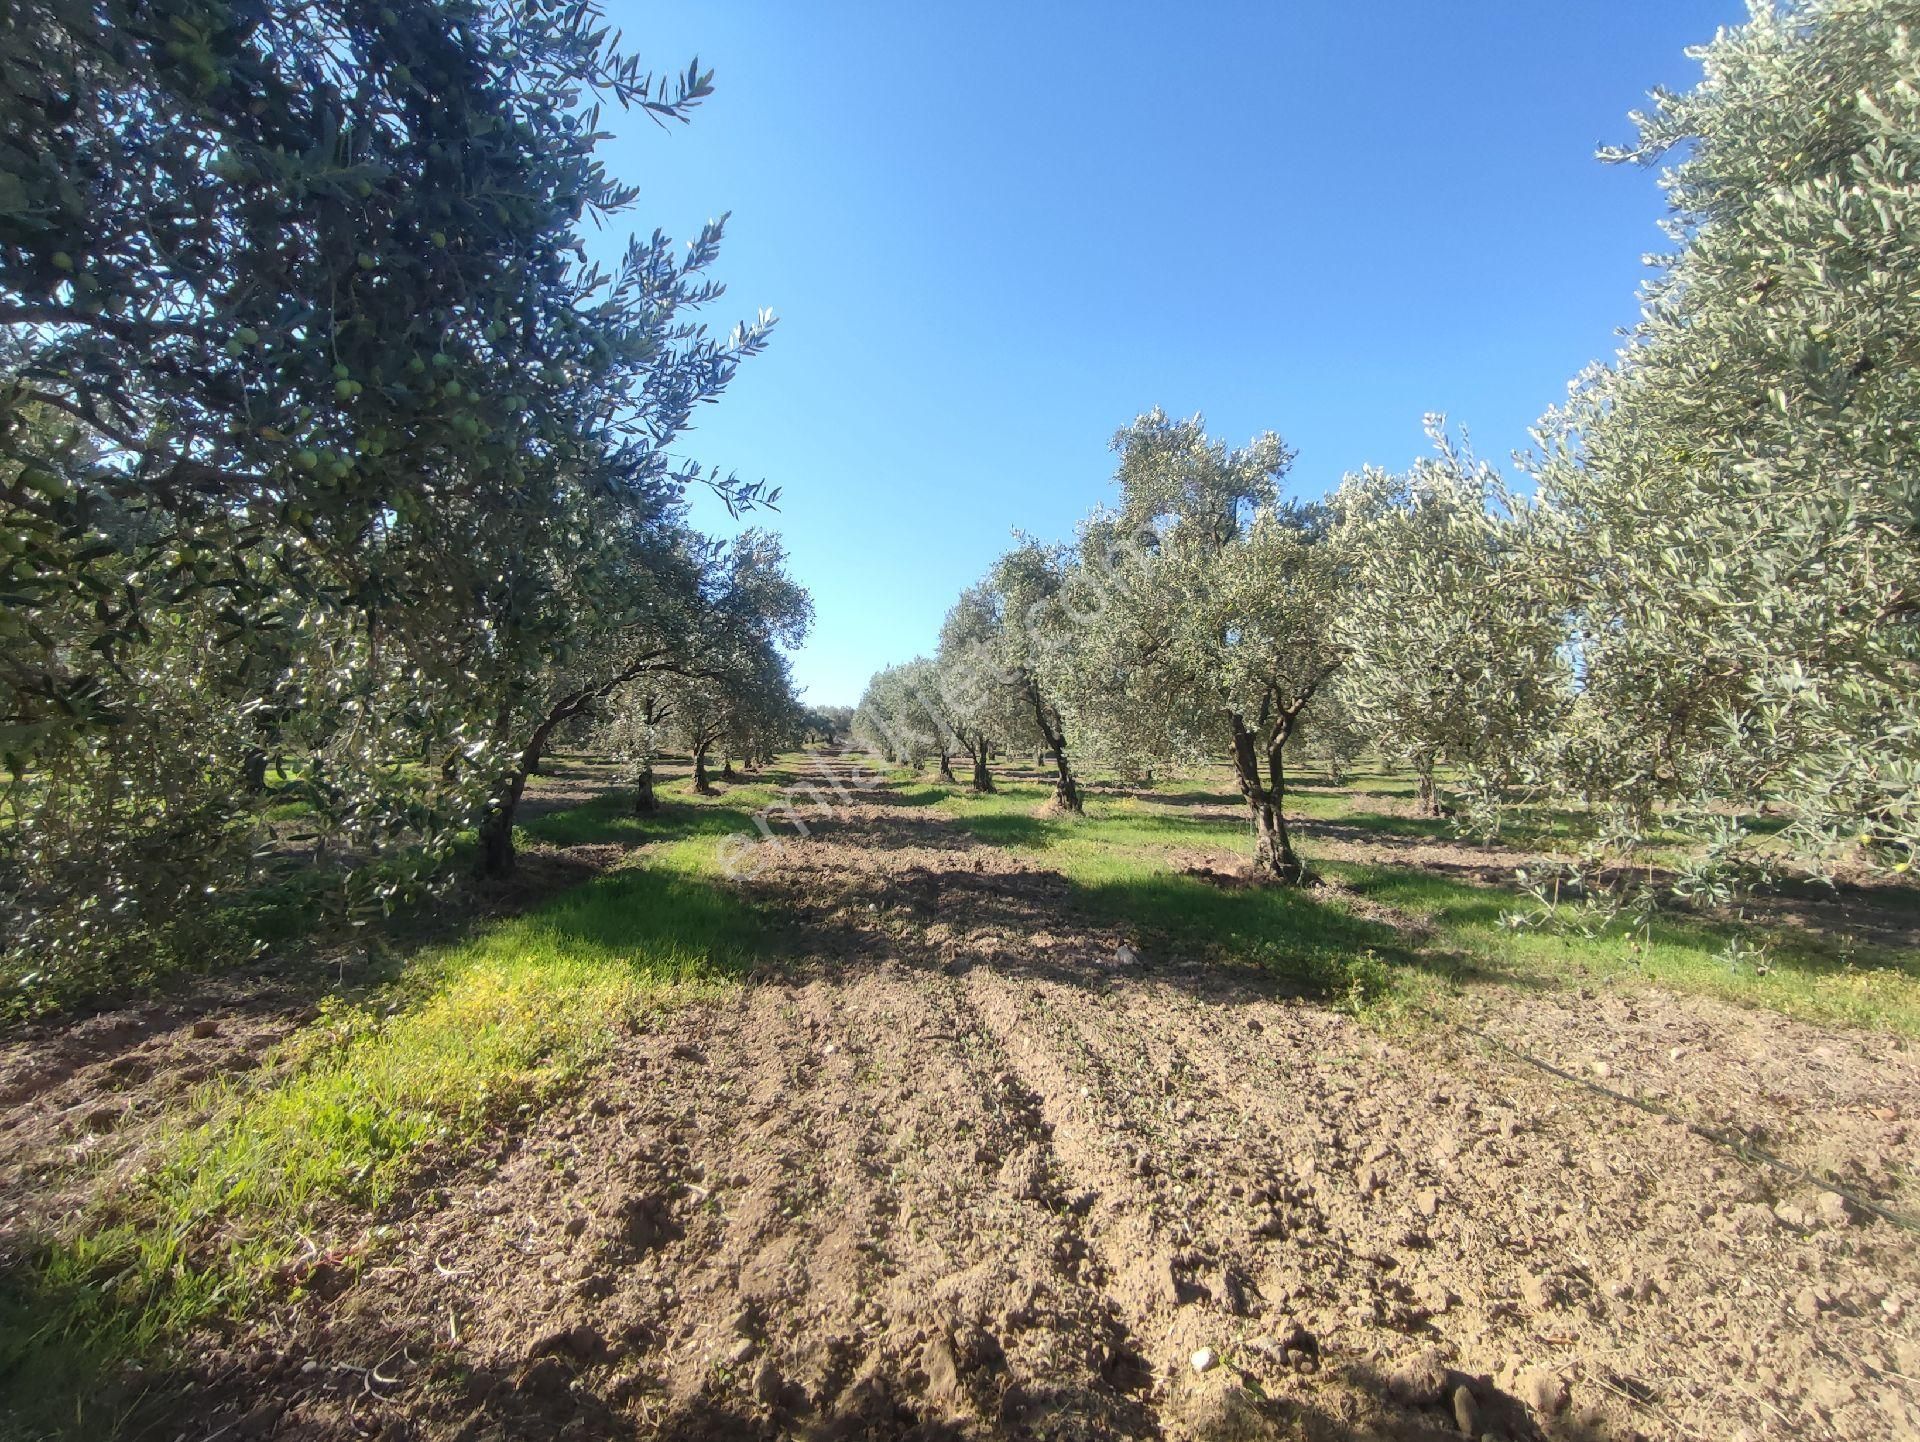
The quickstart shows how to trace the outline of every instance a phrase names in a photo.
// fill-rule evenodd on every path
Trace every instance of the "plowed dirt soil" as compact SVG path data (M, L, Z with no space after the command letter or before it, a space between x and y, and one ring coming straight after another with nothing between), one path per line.
M759 972L721 1001L676 1011L626 1039L579 1093L501 1133L495 1148L427 1175L387 1217L352 1219L315 1251L347 1248L374 1224L394 1229L376 1267L281 1303L245 1335L209 1338L195 1376L153 1436L192 1438L1441 1438L1893 1438L1920 1434L1920 1253L1912 1233L1596 1090L1525 1064L1486 1037L1850 1179L1861 1195L1899 1197L1915 1169L1920 1060L1896 1037L1830 1030L1657 991L1488 995L1469 1032L1439 1024L1391 1036L1287 992L1263 972L1185 962L1077 915L1065 881L879 789L856 797L741 883L785 928ZM53 1109L126 1059L104 1021L68 1076L12 1106ZM156 1018L137 1045L191 1051L190 1022ZM279 1023L226 1028L239 1052Z

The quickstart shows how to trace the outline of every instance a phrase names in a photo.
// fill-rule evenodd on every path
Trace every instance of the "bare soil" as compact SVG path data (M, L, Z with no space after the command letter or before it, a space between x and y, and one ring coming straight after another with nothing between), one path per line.
M421 1182L389 1217L343 1219L315 1256L361 1251L373 1226L391 1228L364 1271L316 1271L245 1333L209 1338L147 1436L255 1438L1443 1438L1885 1438L1920 1435L1920 1252L1911 1233L1451 1027L1397 1039L1287 993L1263 973L1160 954L1077 913L1067 881L878 792L855 800L740 883L782 923L777 952L730 998L678 1011L624 1040L587 1087ZM1791 1162L1835 1170L1865 1195L1911 1205L1920 1132L1920 1059L1897 1037L1833 1030L1658 992L1504 992L1473 1023L1566 1071L1760 1138ZM94 1022L88 1062L10 1107L0 1139L30 1110L39 1147L87 1145L86 1115L45 1118L65 1090L191 1040L191 1026L123 1037ZM198 1039L210 1067L245 1057L266 1022ZM20 1142L3 1140L10 1207L33 1178ZM135 1106L172 1062L120 1087Z

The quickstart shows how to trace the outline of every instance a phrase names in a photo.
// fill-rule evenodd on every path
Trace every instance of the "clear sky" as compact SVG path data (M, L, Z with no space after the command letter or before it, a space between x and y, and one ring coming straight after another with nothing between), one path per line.
M712 3L659 6L609 0L628 47L660 66L712 65L717 91L685 129L610 115L609 166L643 189L633 226L685 236L710 215L733 212L718 274L730 288L714 318L724 324L765 305L781 315L773 342L676 450L785 488L776 526L816 604L817 626L795 669L814 703L854 702L872 669L931 649L945 608L1021 530L1059 539L1110 492L1109 436L1143 409L1204 413L1214 433L1236 442L1271 426L1299 451L1292 488L1317 496L1363 462L1401 468L1422 451L1421 415L1442 410L1492 459L1526 444L1528 428L1588 360L1609 356L1635 314L1642 255L1663 245L1654 175L1595 161L1594 148L1631 137L1627 115L1653 86L1689 87L1699 71L1683 50L1744 17L1742 0L1348 0L1344 3L1091 4ZM725 532L725 511L701 504L696 520Z

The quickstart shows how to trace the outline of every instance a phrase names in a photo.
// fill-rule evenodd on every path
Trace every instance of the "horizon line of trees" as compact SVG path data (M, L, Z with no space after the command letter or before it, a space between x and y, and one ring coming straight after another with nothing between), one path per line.
M1117 502L1090 515L1070 544L1020 539L948 612L936 654L876 673L856 713L855 735L894 761L972 754L975 789L991 789L988 752L1043 747L1057 758L1056 804L1079 810L1074 769L1097 765L1137 779L1169 765L1228 759L1248 810L1257 868L1282 883L1308 876L1286 828L1287 766L1311 737L1337 758L1372 744L1414 770L1423 804L1437 810L1443 769L1465 823L1489 833L1518 801L1565 805L1589 825L1583 871L1642 846L1657 825L1705 842L1675 884L1709 896L1783 858L1820 873L1842 855L1903 875L1920 855L1920 148L1916 4L1802 0L1760 11L1700 49L1706 79L1635 117L1640 139L1603 159L1664 166L1673 253L1654 259L1641 319L1612 365L1590 367L1539 426L1522 496L1429 417L1434 452L1402 474L1365 469L1317 502L1282 498L1291 452L1271 431L1236 449L1207 435L1203 421L1148 412L1115 435Z

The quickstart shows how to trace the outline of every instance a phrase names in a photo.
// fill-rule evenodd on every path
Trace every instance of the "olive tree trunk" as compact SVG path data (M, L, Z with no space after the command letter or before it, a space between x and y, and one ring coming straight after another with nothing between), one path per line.
M984 738L978 738L970 748L972 763L971 789L976 793L989 794L995 791L994 783L988 767L989 748Z
M1254 868L1263 875L1284 885L1301 885L1310 879L1310 874L1292 846L1284 814L1285 778L1283 758L1284 734L1267 744L1266 773L1263 778L1258 738L1236 717L1233 721L1235 778L1248 809L1255 840Z
M1434 767L1431 759L1423 759L1416 762L1418 811L1424 816L1440 816L1443 811L1439 801L1433 773Z
M1084 806L1067 757L1064 726L1057 711L1046 703L1033 679L1027 677L1026 688L1037 726L1047 747L1054 756L1056 775L1053 801L1058 808L1075 815L1084 814Z
M516 813L529 776L537 773L543 755L556 729L655 665L662 654L656 652L637 658L620 670L594 684L565 695L555 701L535 726L512 771L489 801L479 823L476 871L483 878L501 878L513 872L516 863L513 833ZM504 710L498 719L497 733L504 736L512 718ZM448 755L442 771L457 765L458 751Z

